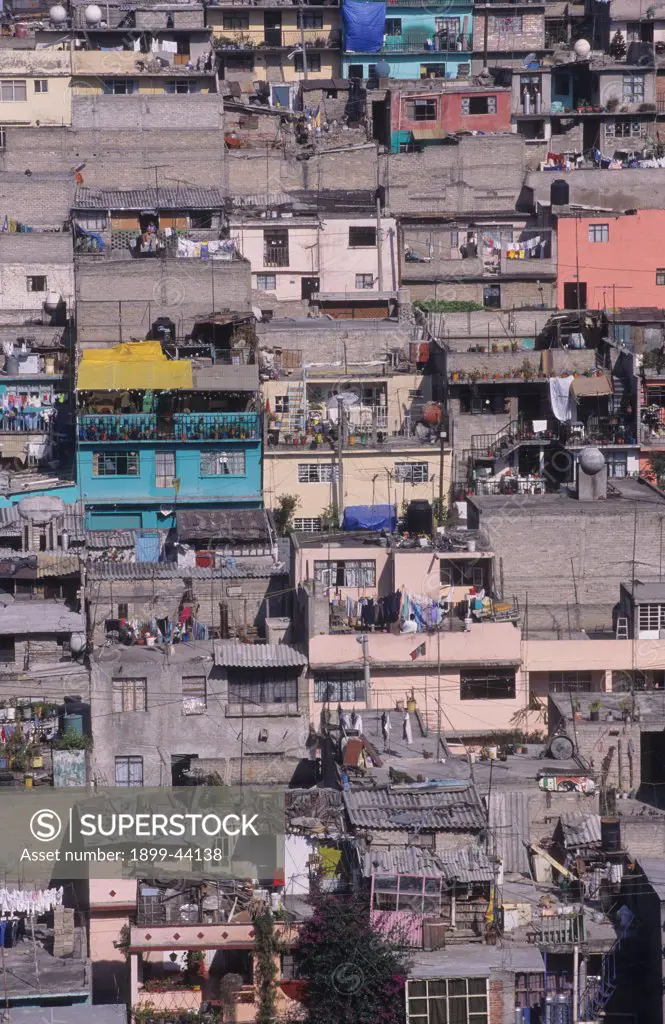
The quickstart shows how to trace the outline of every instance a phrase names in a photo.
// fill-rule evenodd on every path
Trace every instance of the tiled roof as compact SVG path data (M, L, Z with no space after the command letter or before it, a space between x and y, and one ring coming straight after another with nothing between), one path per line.
M344 800L348 817L352 826L386 830L413 831L419 827L423 831L454 829L465 829L480 830L486 825L486 817L474 785L469 785L466 789L428 793L422 792L396 792L385 790L344 793Z
M301 667L307 665L307 657L297 648L287 644L245 644L233 642L219 641L214 644L214 657L215 665L222 667L251 668L280 667Z
M601 819L599 815L595 814L578 815L572 814L563 814L560 819L564 838L564 842L567 848L585 846L601 842Z
M530 839L529 797L527 792L516 790L500 790L494 789L489 800L489 824L495 838L497 854L503 861L505 871L515 873L528 875L530 871L529 862L525 845Z
M225 202L224 193L221 189L190 186L180 188L166 187L157 189L153 188L131 189L122 190L116 189L95 189L80 187L76 189L73 206L75 210L99 209L103 210L184 209L211 209L222 208Z
M269 567L240 565L213 569L196 566L179 566L173 563L121 562L100 561L88 563L87 572L89 578L98 580L149 579L208 579L214 578L228 580L257 579L280 575L289 575L283 564Z
M365 860L365 875L402 874L440 878L451 881L456 880L460 882L491 881L494 875L493 867L484 850L478 846L470 845L457 850L449 850L436 853L413 846L396 848L389 850L375 850L367 854Z

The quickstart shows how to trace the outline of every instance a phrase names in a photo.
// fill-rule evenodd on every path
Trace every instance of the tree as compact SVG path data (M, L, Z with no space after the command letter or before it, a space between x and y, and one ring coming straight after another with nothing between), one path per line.
M301 504L301 500L299 496L288 494L277 495L277 506L273 511L274 520L278 531L281 536L286 536L292 528L292 523L294 514Z
M665 452L654 452L649 456L648 461L649 471L655 479L657 486L662 488L665 483Z
M614 59L618 60L625 59L627 52L627 44L621 31L617 30L610 43L609 50L610 54Z
M255 935L254 971L258 1006L256 1016L256 1024L274 1024L276 1013L277 975L276 958L280 951L280 944L274 928L274 920L270 909L264 905L253 917L253 924Z
M407 969L407 957L393 937L376 931L371 927L367 902L357 897L325 894L315 897L313 915L301 929L294 950L294 961L299 977L305 982L302 1000L306 1010L306 1024L405 1024L405 984Z

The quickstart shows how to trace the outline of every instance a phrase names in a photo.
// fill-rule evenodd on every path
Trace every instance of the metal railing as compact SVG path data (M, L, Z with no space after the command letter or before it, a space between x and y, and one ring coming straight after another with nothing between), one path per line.
M389 36L385 38L380 52L391 53L399 52L406 53L435 53L464 52L472 50L472 34L446 35L439 36L423 33L422 36L417 35L401 36Z
M482 458L494 459L507 457L514 450L524 444L541 444L557 440L569 447L583 447L591 443L604 444L635 444L637 439L632 436L629 427L624 424L615 424L603 423L599 417L590 417L586 423L572 424L562 424L548 419L547 428L541 431L534 431L532 425L526 421L514 420L495 434L484 434L472 435L471 442L472 456L477 459Z
M288 248L275 246L264 248L264 256L263 265L266 267L287 267L290 261Z
M332 32L322 27L318 29L314 28L281 30L277 28L273 30L240 31L228 30L228 34L222 29L221 41L217 41L217 48L223 51L234 50L277 49L302 45L304 35L305 45L313 49L326 49L339 47L341 39L338 32Z
M79 441L96 443L175 440L196 442L214 440L233 441L256 440L260 438L260 419L258 413L174 413L169 427L154 414L123 414L83 415L78 418Z

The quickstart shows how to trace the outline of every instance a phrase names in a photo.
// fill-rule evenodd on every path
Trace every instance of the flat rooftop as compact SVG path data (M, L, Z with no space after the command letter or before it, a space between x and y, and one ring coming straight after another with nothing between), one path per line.
M627 505L664 506L665 496L649 485L634 479L612 479L608 487L608 495L606 499L596 500L579 500L571 489L563 488L558 493L541 495L515 495L469 496L466 501L483 513L510 512L511 517L522 515L564 516L574 515L579 511L589 512L593 511L594 515L604 515L613 516L625 513Z
M4 966L3 983L10 1000L45 999L63 996L71 999L89 997L91 989L91 979L88 961L80 956L84 943L83 932L75 928L74 945L75 956L70 958L55 957L51 954L53 931L41 925L35 925L35 944L28 933L16 946L4 950Z

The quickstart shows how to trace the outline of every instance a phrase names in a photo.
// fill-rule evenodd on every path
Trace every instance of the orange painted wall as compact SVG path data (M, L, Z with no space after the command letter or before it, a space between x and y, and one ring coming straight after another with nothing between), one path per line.
M648 209L629 216L562 217L558 219L558 261L557 292L558 308L564 308L564 283L576 281L576 231L579 266L579 280L587 284L587 309L611 308L614 300L617 307L652 306L661 307L665 306L665 286L656 286L656 268L665 268L665 249L662 241L665 234L665 210ZM588 227L593 224L609 224L609 242L588 242ZM602 206L602 190L598 201Z

